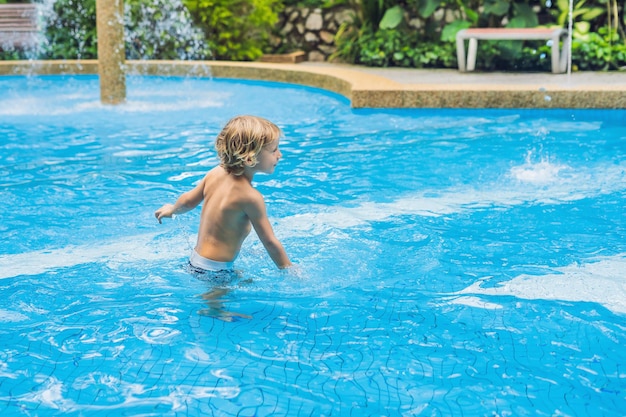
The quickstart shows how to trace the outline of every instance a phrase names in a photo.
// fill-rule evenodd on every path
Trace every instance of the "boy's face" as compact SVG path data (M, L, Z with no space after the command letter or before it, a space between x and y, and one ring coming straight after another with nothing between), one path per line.
M258 163L255 167L257 172L261 172L269 174L272 174L278 162L282 158L282 154L279 149L279 141L275 140L266 144L258 155L257 158Z

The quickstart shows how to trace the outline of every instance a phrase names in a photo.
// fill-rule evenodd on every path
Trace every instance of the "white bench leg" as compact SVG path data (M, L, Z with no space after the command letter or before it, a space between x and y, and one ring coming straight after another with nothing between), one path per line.
M464 39L460 37L456 37L457 51L457 58L459 71L464 72L466 71L466 67L465 46Z
M552 37L551 40L552 45L551 46L551 61L552 73L559 73L561 60L560 59L560 46L559 44L560 38L558 35Z
M563 41L563 45L562 50L560 55L560 59L559 68L561 73L563 73L567 72L568 63L571 58L569 54L570 54L570 38L568 34L566 34Z
M475 38L470 38L469 41L468 49L467 64L467 71L474 71L475 69L476 60L477 54L477 39Z

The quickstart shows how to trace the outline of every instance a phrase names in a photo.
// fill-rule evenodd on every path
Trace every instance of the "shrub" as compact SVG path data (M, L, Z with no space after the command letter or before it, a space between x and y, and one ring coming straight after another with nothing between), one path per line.
M448 42L426 42L420 41L419 36L410 32L391 29L380 29L376 31L365 29L360 32L353 42L343 44L345 48L350 48L350 52L356 54L353 63L369 66L384 67L392 66L420 68L444 68L456 66L456 53L455 44Z
M626 66L626 45L623 40L621 42L618 34L614 31L610 31L605 27L599 29L598 33L593 32L581 39L574 39L572 43L572 60L574 70L609 70L624 69Z
M183 0L190 11L196 24L200 26L204 32L210 48L215 58L225 60L254 60L261 56L265 47L269 42L269 37L272 29L278 21L278 14L283 8L281 0Z

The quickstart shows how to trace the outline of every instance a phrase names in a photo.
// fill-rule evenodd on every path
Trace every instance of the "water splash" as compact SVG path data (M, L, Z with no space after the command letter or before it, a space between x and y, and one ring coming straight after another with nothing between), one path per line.
M455 294L475 300L471 295L502 296L514 296L518 298L532 300L536 299L584 302L594 302L602 305L612 312L626 314L626 288L624 274L626 267L626 254L620 254L613 256L593 259L583 264L574 264L559 268L554 273L542 275L520 275L509 281L502 283L495 287L488 287L484 286L486 280L480 280ZM468 304L467 299L463 298L454 303ZM491 306L493 303L482 301ZM475 302L473 306L482 306Z
M148 0L140 2L125 2L124 13L126 59L163 59L196 60L209 59L212 55L202 30L194 26L190 13L180 0ZM41 29L41 35L37 46L26 52L28 59L57 58L60 54L65 58L87 59L95 58L95 7L92 3L69 0L40 0L38 4L38 18ZM44 34L54 34L59 30L54 28L62 28L71 38L71 42L64 38L57 42L54 35L49 40ZM58 50L60 42L66 50Z
M542 184L546 184L557 181L561 173L571 172L571 167L564 165L551 162L548 157L542 156L538 162L534 160L533 151L528 151L526 155L524 164L512 167L510 171L511 177L523 183Z
M625 166L619 165L591 168L574 173L569 167L543 161L535 164L528 162L512 169L514 179L522 178L529 182L529 187L514 187L504 182L486 185L483 189L455 187L437 192L423 192L402 196L391 202L382 203L366 202L350 207L317 207L309 205L302 213L278 219L276 229L291 237L319 235L331 232L340 233L354 227L372 222L383 221L393 216L408 215L435 217L487 207L510 207L526 204L559 204L619 191L626 189ZM118 240L87 246L70 246L63 248L0 256L0 279L23 275L34 275L58 268L93 262L120 263L183 259L188 255L189 241L195 241L195 236L180 235L163 239L157 233L122 237ZM568 177L559 174L568 171ZM39 261L35 264L31 263L32 258Z
M11 86L0 95L0 116L50 116L83 115L91 112L118 113L125 114L141 113L178 112L210 108L224 107L233 93L198 88L198 81L188 84L183 80L173 89L170 85L159 84L159 88L154 88L154 84L144 85L141 81L141 77L129 76L127 84L128 91L126 103L113 107L102 105L98 96L97 78L90 76L76 76L66 78L66 85L70 84L71 88L53 86L50 90L43 91L38 88L38 77L29 77L29 81L25 81L21 88L16 88L17 83L13 80ZM74 83L78 78L81 82Z
M193 25L191 16L187 8L182 4L181 0L153 0L149 2L141 2L137 4L125 3L125 15L126 23L125 38L127 50L127 58L132 59L171 59L190 60L211 58L211 53L202 31ZM174 56L167 56L174 52Z
M551 96L547 94L547 89L545 87L541 87L540 89L539 87L539 92L544 93L544 99L547 103L548 102L552 100Z
M185 236L170 237L166 240L157 239L158 234L146 234L140 235L128 236L117 241L105 242L94 245L68 246L62 248L46 250L38 250L25 253L9 255L0 255L0 279L8 278L23 275L35 275L55 269L95 262L101 262L110 264L148 261L155 262L180 258L185 258L188 254ZM36 264L31 261L37 259Z
M481 208L510 207L527 204L560 204L624 190L626 189L625 166L621 164L607 166L591 167L575 170L566 165L557 164L546 159L532 163L532 153L528 153L526 161L523 165L511 168L509 175L480 187L460 186L442 190L428 190L401 196L391 202L378 203L374 202L365 202L349 207L322 207L316 212L314 206L309 206L303 213L281 219L279 228L292 234L310 233L320 234L333 229L344 229L378 221L383 221L393 216L404 215L414 215L426 217L437 217Z

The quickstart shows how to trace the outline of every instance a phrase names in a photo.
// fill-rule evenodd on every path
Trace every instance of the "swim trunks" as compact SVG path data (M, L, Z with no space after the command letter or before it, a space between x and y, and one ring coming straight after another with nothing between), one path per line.
M215 261L204 257L198 254L194 249L190 257L189 262L192 267L205 271L217 272L222 271L232 271L234 268L234 262L225 262Z

